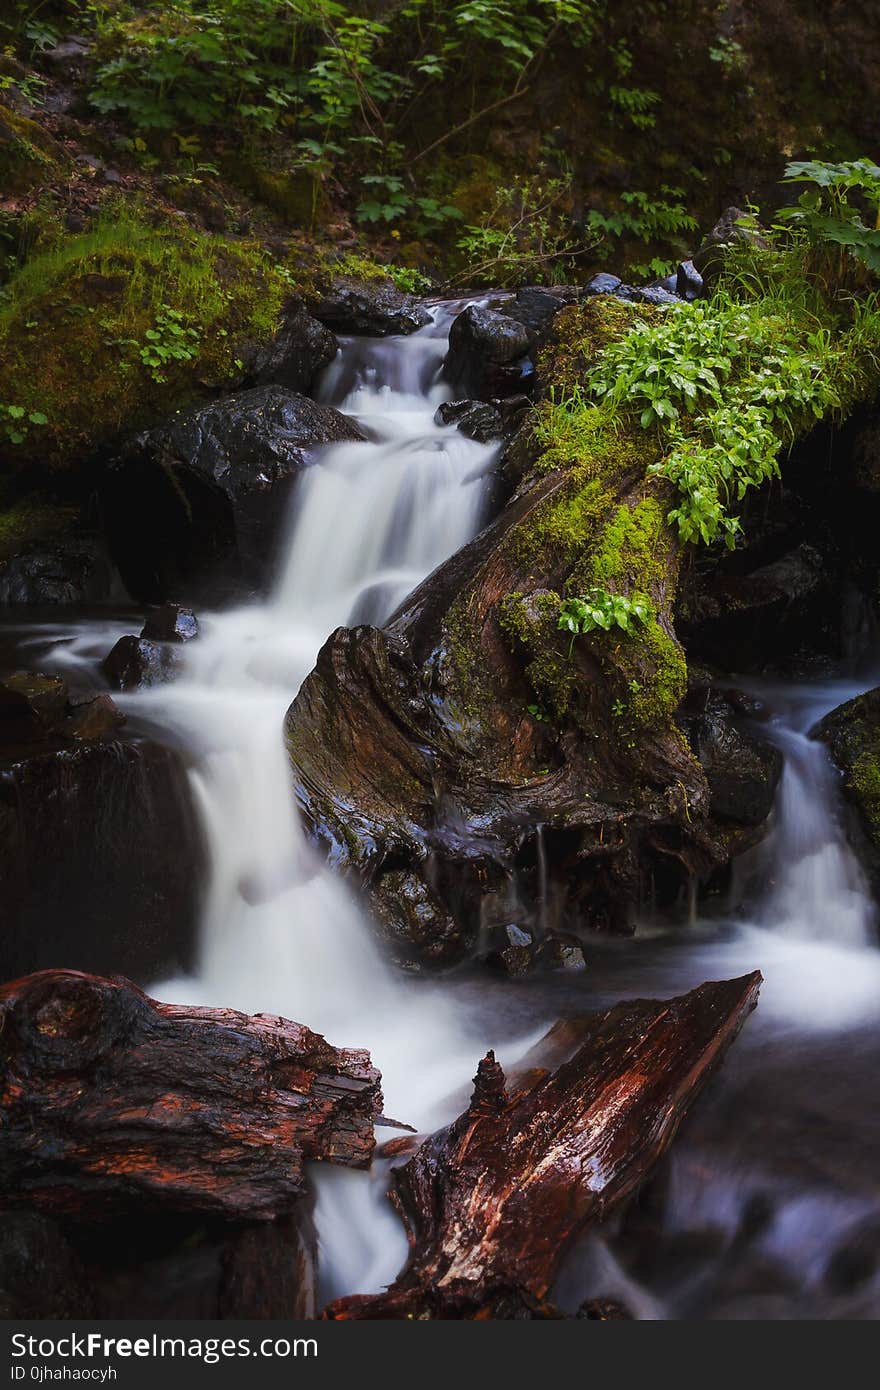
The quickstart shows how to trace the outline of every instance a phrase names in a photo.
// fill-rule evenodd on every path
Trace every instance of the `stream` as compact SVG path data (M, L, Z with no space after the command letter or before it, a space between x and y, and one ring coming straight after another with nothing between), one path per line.
M865 1318L880 1315L880 1118L871 1103L880 1061L880 968L874 907L861 869L847 844L834 770L808 732L823 714L879 680L877 670L855 669L818 685L749 685L771 712L763 730L784 752L785 768L769 836L737 865L731 909L669 928L646 920L635 938L590 940L587 972L512 982L467 970L433 981L391 973L349 889L313 854L298 823L281 730L283 716L328 634L340 624L382 623L421 579L476 534L488 515L496 450L434 423L436 406L449 394L438 378L450 321L461 305L439 305L431 325L408 338L348 339L322 382L320 398L361 422L369 442L332 445L300 476L294 493L286 556L267 600L200 616L201 637L183 649L184 668L175 682L118 699L137 727L186 750L209 853L197 971L190 977L143 982L158 998L281 1013L324 1033L334 1044L369 1047L383 1075L386 1113L423 1129L442 1123L461 1109L462 1089L488 1045L510 1063L556 1019L631 997L675 995L701 982L761 968L766 979L757 1011L641 1200L568 1256L553 1297L571 1311L586 1297L612 1297L641 1318ZM314 1172L325 1296L378 1290L393 1278L407 1253L403 1229L383 1196L388 1171L380 1161L371 1174L328 1169ZM128 616L44 625L23 636L28 666L93 669L131 622Z

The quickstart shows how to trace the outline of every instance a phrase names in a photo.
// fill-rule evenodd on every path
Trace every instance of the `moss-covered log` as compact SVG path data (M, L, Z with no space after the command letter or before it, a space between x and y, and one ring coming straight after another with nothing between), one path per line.
M754 837L754 828L712 819L706 778L675 717L686 688L686 662L671 621L681 553L666 516L673 498L669 483L648 473L660 441L636 426L610 429L596 409L571 412L547 402L514 447L524 479L497 522L425 581L383 632L366 627L333 633L287 716L287 738L306 817L339 863L355 870L370 887L386 932L404 953L435 961L453 959L511 913L509 884L513 873L536 873L535 826L540 827L553 878L541 910L545 925L625 929L653 874L678 886L685 875L711 869ZM584 361L631 324L635 310L616 301L595 299L559 314L542 374L563 388L582 374ZM562 599L595 587L643 602L648 618L630 627L573 638L557 626ZM421 935L413 930L413 899L434 922Z

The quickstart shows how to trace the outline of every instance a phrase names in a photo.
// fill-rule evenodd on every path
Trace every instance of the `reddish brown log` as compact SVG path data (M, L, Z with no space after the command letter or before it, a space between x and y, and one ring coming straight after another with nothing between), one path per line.
M635 1190L670 1143L685 1112L756 1003L762 977L757 972L738 980L706 984L672 1001L631 1001L582 1021L578 1049L553 1071L533 1067L508 1084L491 1051L480 1064L469 1108L448 1128L430 1137L406 1163L395 1170L392 1197L407 1227L412 1253L403 1272L383 1295L343 1298L324 1311L327 1318L475 1318L510 1315L510 1307L541 1307L565 1250L575 1236ZM562 1043L565 1029L550 1036L554 1049Z
M265 1220L287 1212L304 1189L303 1162L316 1158L359 1168L370 1164L374 1145L373 1121L381 1112L380 1078L365 1051L337 1049L303 1026L272 1015L249 1016L230 1010L168 1005L150 999L129 982L56 969L0 986L0 1188L7 1203L85 1218L143 1207L218 1213L231 1218Z

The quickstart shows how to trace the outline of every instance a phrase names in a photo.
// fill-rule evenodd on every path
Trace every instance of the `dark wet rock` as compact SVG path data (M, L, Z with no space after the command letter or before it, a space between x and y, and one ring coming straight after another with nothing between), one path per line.
M599 272L590 279L584 288L584 293L588 295L615 294L622 285L621 277L605 272Z
M67 712L67 698L65 684L59 677L24 671L12 674L0 683L0 745L14 745L44 740L63 723Z
M489 402L469 400L462 400L442 403L435 413L435 422L442 425L454 425L467 437L484 443L501 438L504 432L504 426L501 413L497 406Z
M199 635L199 627L198 620L191 609L168 603L148 614L140 637L153 642L183 642L191 640Z
M7 1319L73 1319L94 1316L95 1310L84 1267L75 1250L66 1237L59 1223L47 1216L27 1210L4 1210L0 1227L0 1317Z
M53 605L82 604L100 601L107 598L112 586L113 568L102 539L92 534L74 534L69 536L28 546L16 555L0 559L0 605Z
M704 281L692 260L687 260L679 264L672 289L676 295L690 303L702 296L704 288Z
M682 303L677 294L669 291L661 285L652 285L639 287L622 284L613 291L614 297L633 303L645 303L659 308Z
M805 542L775 560L743 574L721 570L705 577L680 605L676 626L689 653L722 669L757 671L777 669L780 661L793 657L801 648L812 649L827 625L831 612L839 630L839 589L821 553Z
M841 772L843 792L854 813L851 825L853 842L869 873L876 891L880 891L880 686L843 704L822 719L811 732L811 736L824 742L828 747L832 760Z
M761 827L771 813L783 765L783 758L779 749L759 738L736 722L736 712L731 703L718 691L706 690L690 694L678 718L705 773L709 789L711 814L721 820L732 821L741 826Z
M0 956L5 979L54 966L121 972L143 982L187 968L192 961L204 852L188 781L178 756L147 741L122 742L117 738L78 739L74 726L69 739L56 738L36 746L0 749Z
M324 445L365 438L359 426L341 413L279 386L264 386L241 392L180 414L165 425L133 438L108 468L104 484L105 519L111 546L129 591L139 599L158 603L202 578L221 573L229 585L263 583L272 575L278 537L286 516L289 493L295 479Z
M6 677L0 684L0 748L20 751L32 745L53 741L57 744L76 739L97 739L114 732L125 719L109 695L90 690L73 692L60 677L22 670Z
M506 314L490 309L471 305L454 319L449 336L449 347L443 370L444 376L456 387L481 400L489 400L522 392L535 371L529 354L535 341L533 335L526 326Z
M493 949L488 953L487 960L489 964L501 969L508 975L515 978L529 974L533 968L535 945L532 934L515 924L510 923L495 929L493 933Z
M63 37L52 47L41 50L40 57L41 62L63 69L83 63L88 57L92 48L92 42L87 36L83 35L70 34Z
M113 688L129 692L147 688L164 683L174 676L180 659L173 649L164 644L129 635L120 638L102 664L102 670Z
M405 965L425 959L435 964L451 963L460 958L464 949L461 933L452 916L428 884L413 873L402 870L391 870L382 874L374 886L371 896L372 909L379 928L392 953L399 963Z
M384 336L409 334L431 322L431 316L428 310L413 297L398 291L390 281L379 280L364 282L343 276L334 282L329 290L307 301L308 311L322 323L339 332L349 334L366 334Z
M694 255L692 263L697 273L703 278L706 288L711 289L720 276L728 250L737 245L767 246L766 241L754 225L754 219L741 209L731 206L725 210Z
M101 693L77 699L68 699L68 712L65 728L68 734L74 738L88 740L109 736L115 733L124 722L126 718L108 693Z
M539 942L536 954L537 964L543 967L575 973L585 969L586 963L582 945L576 938L568 934L550 933Z
M312 389L319 373L332 362L338 350L337 339L327 326L311 315L301 300L295 299L286 306L280 329L269 342L257 348L250 360L245 359L245 370L256 386L277 385L308 394Z
M558 287L528 286L518 289L513 299L505 304L503 312L509 317L524 325L535 337L540 337L549 326L554 318L564 307L577 301L580 291L575 287L570 286Z

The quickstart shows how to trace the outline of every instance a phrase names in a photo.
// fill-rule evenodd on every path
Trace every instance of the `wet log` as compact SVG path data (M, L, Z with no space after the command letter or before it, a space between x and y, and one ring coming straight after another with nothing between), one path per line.
M58 970L42 972L0 987L0 1189L5 1203L88 1220L142 1209L213 1213L240 1220L269 1220L290 1211L304 1189L303 1163L318 1158L357 1168L369 1165L374 1147L373 1122L381 1110L380 1078L365 1051L337 1049L304 1026L276 1016L158 1003L127 981Z
M511 1308L542 1310L563 1254L576 1236L632 1193L668 1147L686 1111L756 1004L762 976L757 972L736 980L710 983L669 1001L629 1001L563 1029L567 1037L580 1036L575 1052L553 1070L532 1067L508 1081L491 1052L480 1062L470 1106L452 1125L427 1139L409 1160L394 1171L392 1199L406 1225L412 1253L402 1273L384 1294L341 1299L324 1311L328 1319L459 1318L509 1317ZM557 1048L566 1038L555 1029L550 1044Z
M484 952L491 928L514 922L538 947L545 932L630 931L646 896L671 911L692 877L706 877L761 837L767 822L732 818L676 718L688 684L685 658L674 625L682 547L668 517L675 494L655 469L657 439L635 422L623 430L546 450L547 432L530 415L504 458L504 470L519 476L515 492L494 523L425 579L381 630L365 625L332 633L287 714L286 738L304 820L336 866L359 880L372 903L378 928L393 952L408 964L441 965ZM601 297L559 312L538 360L546 379L561 389L579 390L592 353L652 310ZM565 600L597 591L644 598L648 618L621 629L576 635L559 627ZM516 880L519 900L511 903L509 887Z

